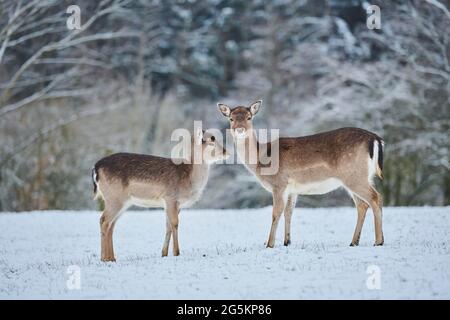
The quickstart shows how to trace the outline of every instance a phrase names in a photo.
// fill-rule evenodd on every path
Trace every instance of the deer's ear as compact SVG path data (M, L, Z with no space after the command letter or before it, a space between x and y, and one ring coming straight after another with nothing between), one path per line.
M195 142L197 145L201 145L202 144L203 136L203 131L202 129L198 129L195 134Z
M250 105L249 109L251 113L253 116L257 114L261 106L262 102L262 100L259 100L255 102Z
M219 109L224 116L229 117L231 113L231 109L227 105L220 103L217 104L217 105Z

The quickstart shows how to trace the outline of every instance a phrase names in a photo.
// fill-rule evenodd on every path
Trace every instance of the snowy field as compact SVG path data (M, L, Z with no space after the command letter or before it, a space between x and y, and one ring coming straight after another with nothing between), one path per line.
M450 299L450 207L441 208L423 207L417 208L384 208L385 247L373 247L374 234L372 212L368 212L359 247L348 247L356 221L355 208L315 209L296 208L293 216L292 231L292 246L283 247L284 220L280 221L275 249L266 249L264 245L270 227L271 208L248 210L186 210L181 212L180 229L181 256L161 258L160 253L165 230L165 219L163 211L127 212L117 224L115 238L116 263L100 263L99 212L58 212L0 213L0 299L104 299L108 298L167 299L413 299ZM74 265L79 266L79 289L69 281L68 267ZM368 269L376 272L371 275L367 273Z

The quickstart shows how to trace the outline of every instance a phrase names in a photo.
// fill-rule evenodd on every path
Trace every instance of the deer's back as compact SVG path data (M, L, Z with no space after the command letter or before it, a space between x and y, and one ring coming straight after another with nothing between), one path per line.
M183 176L188 174L188 167L182 164L175 164L171 159L157 156L131 153L117 153L101 159L96 163L95 168L98 172L100 169L108 179L120 180L125 186L132 180L145 182L172 181L177 181Z
M280 152L280 159L281 163L286 162L291 162L295 164L304 166L313 163L320 163L325 162L331 165L335 164L340 161L342 156L354 154L361 150L369 150L370 144L375 139L382 139L378 136L370 131L358 128L343 128L335 130L329 131L307 136L297 137L290 137L280 138L279 144Z

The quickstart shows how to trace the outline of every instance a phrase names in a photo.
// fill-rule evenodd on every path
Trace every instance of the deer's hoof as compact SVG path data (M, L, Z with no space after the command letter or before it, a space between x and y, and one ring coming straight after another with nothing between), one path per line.
M113 257L108 257L106 258L102 258L101 261L104 262L116 262L116 259Z

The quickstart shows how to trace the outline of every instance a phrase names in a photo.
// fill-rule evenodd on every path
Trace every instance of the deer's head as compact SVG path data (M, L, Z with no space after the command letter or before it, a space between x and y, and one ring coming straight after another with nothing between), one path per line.
M229 119L231 132L234 138L243 138L247 137L248 133L252 131L253 127L252 121L254 116L256 115L260 108L263 100L259 100L249 105L249 107L242 106L238 106L232 109L228 106L222 103L218 103L218 107L222 114Z
M213 135L204 130L197 130L194 140L197 145L201 146L201 153L202 161L204 161L208 164L227 159L229 157L229 153L227 151Z

